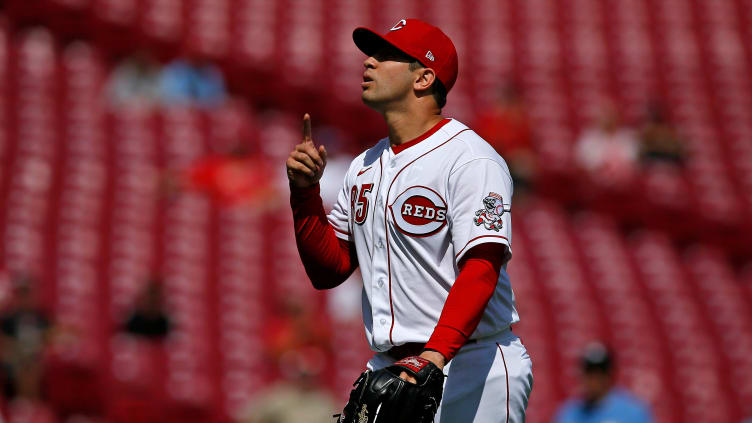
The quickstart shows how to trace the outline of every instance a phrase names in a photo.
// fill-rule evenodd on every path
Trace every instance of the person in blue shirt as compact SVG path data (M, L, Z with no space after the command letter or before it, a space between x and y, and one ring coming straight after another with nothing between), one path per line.
M222 103L226 96L224 79L220 69L209 61L196 56L174 60L163 69L160 78L160 90L163 102L169 105L195 105L203 107L213 107Z
M605 345L596 342L587 346L582 357L582 397L568 401L563 405L554 418L554 423L653 423L652 412L646 404L624 388L615 386L613 378L613 355Z

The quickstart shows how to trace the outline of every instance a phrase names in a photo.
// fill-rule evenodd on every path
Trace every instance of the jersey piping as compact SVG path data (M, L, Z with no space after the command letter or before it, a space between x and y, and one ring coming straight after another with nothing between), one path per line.
M504 365L506 382L506 423L510 422L509 421L510 396L509 379L509 373L504 355L501 345L497 342L496 344L501 354L502 360Z
M437 146L415 158L400 169L395 175L390 184L386 194L386 199L384 207L384 224L387 249L387 265L389 289L389 296L391 319L391 325L389 333L389 342L394 345L393 337L392 336L395 323L395 319L392 294L392 282L390 252L390 247L388 221L388 205L389 194L394 183L402 172L408 167L416 161L446 144L451 141L463 132L470 130L469 128L465 128L457 133L447 140Z

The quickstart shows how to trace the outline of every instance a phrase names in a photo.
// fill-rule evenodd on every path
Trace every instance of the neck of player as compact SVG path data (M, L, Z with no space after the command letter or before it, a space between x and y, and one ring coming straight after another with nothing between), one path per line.
M400 110L385 111L383 114L389 130L389 137L391 145L399 145L410 141L421 136L444 118L437 107L432 110L422 107L417 107Z

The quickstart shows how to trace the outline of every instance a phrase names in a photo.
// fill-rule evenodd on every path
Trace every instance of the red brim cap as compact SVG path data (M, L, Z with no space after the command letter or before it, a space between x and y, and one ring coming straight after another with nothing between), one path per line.
M458 71L458 60L456 50L450 39L438 28L417 19L402 19L383 36L371 29L364 27L358 27L353 32L353 39L357 47L368 56L375 54L385 44L390 45L405 53L427 67L432 68L448 92L453 86L456 80Z

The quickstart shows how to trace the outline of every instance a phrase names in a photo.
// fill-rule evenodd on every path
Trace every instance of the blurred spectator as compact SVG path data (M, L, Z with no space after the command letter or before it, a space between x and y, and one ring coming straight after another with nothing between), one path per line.
M590 174L593 179L605 185L624 185L635 175L639 144L635 131L623 125L621 115L613 105L606 105L596 126L584 131L575 147L575 156L578 164Z
M273 362L277 363L281 374L289 379L298 380L302 378L306 379L316 379L326 366L326 359L331 351L331 335L329 331L329 325L322 313L315 313L311 306L302 299L289 296L282 299L282 303L278 308L281 312L268 323L265 338L266 353Z
M244 204L256 206L260 209L274 207L281 198L274 184L274 171L270 169L268 160L258 155L252 154L248 146L238 143L229 153L215 153L200 159L189 167L184 173L182 184L186 188L204 192L224 206L232 206Z
M267 355L278 365L283 380L264 391L251 402L244 413L245 417L244 421L250 423L295 423L299 422L328 423L332 421L332 415L338 412L338 406L330 394L320 388L330 380L321 377L325 368L327 357L331 356L331 337L328 331L329 325L315 314L309 304L298 298L287 297L280 308L283 312L269 324L266 336Z
M107 99L112 106L116 107L129 106L145 108L150 107L159 102L160 94L159 82L160 74L160 66L147 52L138 52L120 62L112 72L106 86Z
M165 309L162 284L162 281L158 279L152 279L147 285L137 300L134 310L127 320L124 326L125 331L130 334L154 340L159 340L164 338L168 335L171 328L170 320Z
M167 104L194 104L207 107L215 106L221 103L226 95L224 77L218 68L210 62L199 58L185 58L175 60L163 68L160 80L160 88L163 101Z
M682 165L685 157L685 153L683 144L676 130L667 118L665 110L661 103L657 102L653 102L647 106L646 120L640 131L640 150L639 155L641 164L662 163L666 163L676 165Z
M33 400L39 399L41 395L40 382L44 371L42 358L50 338L51 323L46 314L39 305L35 296L35 280L26 274L14 278L13 285L13 296L8 308L0 316L0 357L2 368L5 397L11 399L18 397Z
M241 414L248 416L241 420L247 423L297 423L301 422L312 423L329 423L333 421L332 415L340 411L339 406L328 392L313 387L287 382L283 382L271 387L261 394L247 407L247 411Z
M508 164L514 183L515 195L523 193L530 189L536 172L536 163L534 154L531 146L533 139L532 127L528 113L517 84L509 83L502 88L494 104L478 116L474 125L478 134L490 143Z
M596 342L587 346L582 357L581 367L582 385L582 398L568 401L559 411L555 417L555 423L648 423L654 421L647 405L623 388L615 387L613 373L614 357L607 347L600 343Z

